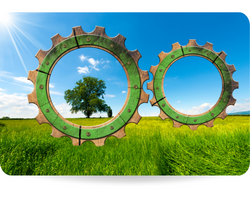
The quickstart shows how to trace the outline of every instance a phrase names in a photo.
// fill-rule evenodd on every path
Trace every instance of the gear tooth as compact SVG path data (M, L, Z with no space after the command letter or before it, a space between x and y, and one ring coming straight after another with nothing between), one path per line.
M109 38L106 34L105 32L105 28L104 27L96 26L94 31L90 33L93 34L98 35Z
M192 130L197 130L197 129L199 125L188 125L188 127Z
M234 65L227 65L228 68L231 74L233 74L236 70Z
M114 42L119 44L120 45L124 48L126 49L125 44L125 42L126 38L120 34L119 33L116 37L112 38L111 38Z
M73 34L74 32L76 36L86 34L88 33L84 32L81 26L77 26L72 28Z
M27 80L33 81L32 82L35 86L38 71L34 70L33 71L29 71L28 74Z
M155 65L157 66L151 66L150 70L149 71L153 74L153 78L154 77L157 69L159 65Z
M142 88L141 91L140 100L138 106L139 106L143 103L147 103L149 98L149 94L147 94Z
M141 58L141 54L140 53L137 49L133 51L128 51L131 56L135 62L137 64L138 64L138 60Z
M235 81L232 79L232 92L236 89L240 88L239 87L239 82Z
M141 82L141 89L143 87L143 83L147 80L149 80L149 76L148 71L141 70L139 67L139 71Z
M131 118L128 122L129 123L134 123L138 124L139 120L140 122L141 117L138 112L138 109L136 109L136 110Z
M158 105L159 104L155 102L157 102L155 96L153 96L153 97L150 101L150 102L153 107L153 104L159 107Z
M89 140L80 139L80 145L81 145L85 142Z
M40 108L38 107L39 108L39 112L35 119L37 120L39 124L46 123L50 124L43 114Z
M169 53L166 53L162 51L158 56L160 60L161 63L162 61ZM158 67L158 66L157 65L157 67Z
M103 146L105 144L105 140L108 138L106 137L98 139L94 140L90 140L97 146Z
M172 51L174 51L181 48L180 44L177 42L173 44L172 45Z
M160 112L159 116L162 120L166 120L165 119L169 118L169 116L165 114L161 109Z
M215 119L213 119L203 124L207 127L213 127L215 125L213 123Z
M202 47L212 51L213 49L213 44L208 42L206 42L206 44Z
M39 66L37 68L38 70L42 62L46 56L48 54L49 50L45 51L40 49L39 50L35 56L38 60L39 62Z
M224 51L221 51L219 54L221 55L219 56L225 63L225 59L227 55Z
M126 136L125 131L125 126L122 127L122 128L113 134L111 135L114 136L117 138L121 138L125 136Z
M51 39L52 41L52 48L59 44L61 42L65 40L66 38L63 37L59 34L54 35Z
M52 127L52 131L51 136L56 137L54 138L59 138L67 135L58 130L53 126Z
M216 117L218 118L225 119L227 117L226 108Z
M64 135L70 138L72 142L73 145L75 146L79 146L79 140L80 139L76 138L70 136Z
M236 99L231 95L229 100L228 105L234 105L236 101Z
M199 46L196 41L195 39L190 39L187 45L185 46Z
M147 89L153 91L151 92L155 92L153 90L153 82L155 80L152 80L152 81L147 83Z
M32 81L33 85L34 83L34 88L32 92L33 93L31 93L27 95L28 99L29 104L30 103L33 103L37 105L38 107L38 103L36 93L35 87L36 83L37 73L39 73L35 70L33 71L29 71L28 76L28 78L27 79L31 81Z
M27 95L28 99L29 104L30 103L37 104L35 105L39 106L37 99L36 92L35 87L33 91L31 91L33 92Z
M183 125L185 125L181 123L174 120L172 120L173 122L173 127L179 128Z

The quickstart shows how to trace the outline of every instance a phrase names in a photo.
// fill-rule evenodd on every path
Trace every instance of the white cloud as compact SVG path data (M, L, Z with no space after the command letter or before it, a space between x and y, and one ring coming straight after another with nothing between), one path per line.
M97 67L98 64L102 64L102 65L104 64L103 68L105 69L106 68L110 68L110 66L105 64L109 64L110 62L109 60L105 60L101 59L102 60L96 60L93 58L88 58L88 56L84 56L83 54L79 56L81 61L84 62L85 60L89 62L91 65L89 66L88 67L97 71L101 70ZM78 72L80 73L79 70Z
M34 88L32 87L19 84L20 83L24 83L29 85L33 85L33 83L25 77L15 77L11 76L11 73L9 72L4 71L0 71L0 77L5 77L3 78L11 79L11 81L8 81L0 79L1 82L3 82L15 85L20 86L22 90L30 91L31 92ZM14 79L14 83L13 81Z
M83 67L79 67L77 68L80 75L81 73L85 74L89 73L89 70L87 66Z
M190 110L180 110L180 112L187 114L194 115L203 113L207 111L213 107L214 106L209 103L205 103L197 107L194 107ZM237 103L233 106L231 105L227 107L226 112L229 113L244 111L249 111L250 109L250 102L248 101L249 102L241 103Z
M185 114L189 114L194 115L203 113L207 111L214 106L209 103L205 103L197 107L195 106L191 108L193 109L184 112Z
M71 107L70 105L66 103L61 103L63 104L55 105L56 110L65 118L75 118L82 117L80 118L87 117L80 111L76 114L72 114L70 111ZM103 117L107 117L107 114L105 113L94 113L94 114L90 116L93 117L98 117L102 116Z
M233 107L232 105L228 106L226 111L228 112L226 113L230 113L244 111L249 111L250 109L250 102L247 102L243 103L235 103L235 104Z
M76 113L78 114L71 114L71 111L70 113L71 106L70 105L66 103L61 103L63 104L55 105L56 110L65 118L78 117L84 117L84 114L81 112Z
M9 83L11 84L19 86L24 90L27 91L32 92L34 88L29 86L26 86L15 83Z
M87 56L86 58L83 54L79 56L81 61L83 61L87 59Z
M250 101L250 99L246 99L245 101Z
M91 68L97 71L101 70L95 66L90 66Z
M59 95L63 96L65 94L58 92L54 91L50 91L50 93L55 95Z
M0 88L0 91L5 91L5 89Z
M29 80L26 78L28 77L13 77L14 81L17 82L25 83L30 85L34 84Z
M127 92L125 91L120 92L123 94Z
M4 116L8 116L12 118L32 118L36 117L38 113L38 109L36 105L32 104L29 104L28 101L27 94L17 93L11 94L1 93L0 98L0 108L1 112L0 113L0 118L2 118Z
M54 85L53 84L49 84L50 89L51 88L54 88Z
M90 58L88 59L87 59L90 64L94 66L95 66L99 63L101 62L97 60L92 59L94 58Z
M5 71L0 71L0 77L11 78L13 77L11 75L12 73Z
M107 94L103 96L110 98L116 97L115 96L115 95L114 95Z
M109 65L105 65L104 64L103 69L110 68L110 66Z
M180 103L182 101L177 101L177 103Z

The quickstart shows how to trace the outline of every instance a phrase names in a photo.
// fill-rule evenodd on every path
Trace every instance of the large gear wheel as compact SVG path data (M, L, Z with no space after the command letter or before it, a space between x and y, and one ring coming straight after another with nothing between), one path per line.
M161 52L158 56L160 60L159 64L155 66L151 66L150 71L153 75L153 80L147 84L147 88L152 91L154 95L150 102L152 106L157 106L160 108L160 112L159 117L164 120L164 119L168 118L172 119L174 127L179 127L183 125L188 125L192 130L196 130L199 125L203 124L209 127L213 127L213 121L217 118L221 118L223 119L227 116L226 111L227 106L235 104L236 100L233 98L232 94L235 89L238 88L238 82L233 80L232 75L236 70L234 65L229 65L225 63L226 53L224 52L216 53L213 49L213 45L207 42L204 46L199 46L196 42L196 40L189 40L189 42L186 46L182 46L177 42L172 45L172 49L169 53ZM214 64L218 70L221 76L222 80L222 91L218 101L211 109L204 113L197 115L187 115L180 112L174 109L170 104L165 96L163 87L164 79L166 73L170 66L176 61L187 56L197 56L202 57L208 60Z
M125 136L125 127L127 124L132 122L137 124L140 121L141 117L138 112L138 108L140 104L148 102L149 95L145 93L142 86L145 81L149 79L148 72L146 71L142 71L138 66L138 61L141 56L138 50L132 51L127 50L124 43L126 38L119 34L113 38L107 36L105 32L105 28L97 26L93 32L89 33L84 32L80 26L73 28L71 35L65 38L58 34L52 37L52 46L48 51L39 50L35 57L39 60L39 65L37 69L33 71L29 71L28 80L32 81L34 85L34 89L32 93L28 95L28 101L37 105L39 109L39 113L36 118L39 124L46 123L50 124L52 128L52 136L58 138L64 136L71 138L73 145L79 146L86 141L92 141L96 146L100 146L104 145L106 138L110 136L121 138ZM128 83L128 89L126 101L119 113L113 118L106 123L95 126L82 126L71 123L61 116L55 108L51 100L49 92L49 82L52 71L58 61L66 54L76 49L84 47L91 47L101 49L113 55L121 64L126 74Z

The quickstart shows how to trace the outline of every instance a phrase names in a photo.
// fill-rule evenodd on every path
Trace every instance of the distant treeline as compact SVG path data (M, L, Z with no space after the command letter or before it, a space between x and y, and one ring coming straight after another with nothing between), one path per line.
M13 118L7 117L4 117L0 118L0 120L32 120L36 118ZM97 118L109 118L107 117L92 117L89 119L94 118L92 119ZM69 119L85 119L85 117L81 118L66 118Z
M4 117L0 118L0 120L30 120L35 118L13 118L7 117Z
M3 117L1 118L0 119L1 120L33 120L36 118L13 118L7 117ZM250 116L250 114L240 114L242 115L236 114L228 114L228 116ZM94 118L92 119L99 118L109 118L107 117L92 117L89 119ZM85 119L85 117L83 118L66 118L69 119ZM157 117L155 116L145 116L148 117Z
M228 114L228 116L250 116L250 114Z

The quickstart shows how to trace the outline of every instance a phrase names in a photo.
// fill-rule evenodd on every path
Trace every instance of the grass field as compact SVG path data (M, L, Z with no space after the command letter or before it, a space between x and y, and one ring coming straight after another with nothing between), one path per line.
M47 124L39 125L36 120L0 120L0 164L4 172L10 175L243 175L248 169L250 160L249 155L250 145L249 116L229 116L224 120L216 118L213 129L201 126L195 131L190 130L186 125L179 128L173 128L171 120L167 119L163 121L158 117L143 117L138 125L134 124L127 124L125 131L127 135L123 139L118 139L114 137L109 137L104 146L97 147L91 142L86 142L79 146L73 146L70 139L66 137L60 138L54 138L50 136L51 132L51 127ZM102 119L67 119L77 124L93 125L102 123L108 119L100 118Z

